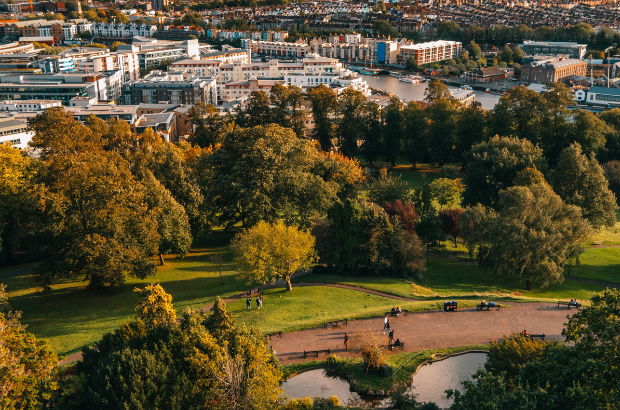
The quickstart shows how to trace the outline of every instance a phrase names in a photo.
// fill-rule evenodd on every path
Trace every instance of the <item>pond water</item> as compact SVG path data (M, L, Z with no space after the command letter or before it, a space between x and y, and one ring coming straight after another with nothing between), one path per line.
M441 408L448 408L453 402L447 399L444 390L460 388L460 383L466 380L479 369L483 367L486 360L486 353L469 353L456 356L428 365L423 366L414 377L413 386L407 390L417 394L419 402L435 402ZM323 369L315 369L297 375L284 382L282 386L285 395L290 398L321 397L328 398L333 395L338 397L342 405L353 405L365 408L377 408L387 406L386 400L368 400L349 390L349 383L340 379L327 377Z
M479 369L483 368L488 356L484 353L468 353L462 355L449 357L450 358L421 367L414 377L413 382L413 386L408 390L417 394L419 402L434 402L441 408L447 408L451 405L453 401L446 398L445 390L461 388L461 382L466 380Z
M420 101L424 100L424 93L429 83L410 84L402 82L397 78L386 75L372 76L369 75L357 74L369 83L369 87L382 90L400 97L407 101ZM486 93L484 91L474 90L476 101L481 102L483 109L492 109L498 103L500 96ZM448 88L457 88L450 86Z

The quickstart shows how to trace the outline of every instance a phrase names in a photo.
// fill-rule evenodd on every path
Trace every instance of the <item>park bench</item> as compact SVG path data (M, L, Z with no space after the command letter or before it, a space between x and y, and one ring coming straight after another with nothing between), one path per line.
M282 338L282 331L277 331L279 332L270 333L265 335L265 337L268 337L271 342L272 335L273 336L279 336L277 337Z
M324 350L305 351L304 352L304 358L305 358L310 354L316 354L317 359L318 358L320 353L325 353L328 355L330 355L330 349L326 349Z
M252 295L259 294L260 292L260 287L257 287L257 288L249 290L247 293L247 297L252 297Z
M388 347L389 350L393 350L394 347L399 347L402 351L404 348L404 342L401 341L398 345L390 343L388 346Z
M482 303L478 305L476 305L477 310L480 311L484 310L486 308L487 312L488 310L489 312L490 308L494 308L495 310L499 311L501 307L500 304L497 304L493 303L492 305L488 303L487 303L483 305Z
M402 315L407 316L408 314L408 310L404 309L401 309L401 311L393 311L385 312L385 314L390 316L393 317L398 317L399 314L404 314Z
M324 327L326 330L328 326L338 327L340 323L342 325L348 326L348 319L343 319L345 320L338 320L326 322L324 322Z
M602 246L604 245L604 241L594 241L593 244L595 246Z
M532 340L538 338L544 341L546 336L545 334L528 334L528 337Z
M567 308L570 309L571 307L575 307L579 309L581 306L581 304L577 302L572 302L558 301L557 307L559 308L561 304L562 305L567 305Z

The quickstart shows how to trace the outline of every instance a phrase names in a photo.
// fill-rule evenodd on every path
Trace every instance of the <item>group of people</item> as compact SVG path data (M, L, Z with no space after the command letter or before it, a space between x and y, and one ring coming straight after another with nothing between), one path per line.
M257 309L261 309L263 302L263 296L264 295L260 294L256 297L256 301ZM251 310L251 299L249 295L246 300L246 304L247 310Z
M401 313L402 311L402 310L399 306L395 306L391 309L391 313Z

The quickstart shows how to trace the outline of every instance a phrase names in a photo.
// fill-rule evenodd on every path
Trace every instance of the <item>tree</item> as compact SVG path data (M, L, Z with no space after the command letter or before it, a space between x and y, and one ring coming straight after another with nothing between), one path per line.
M593 227L598 229L604 226L611 227L615 225L616 219L615 212L617 208L615 195L609 190L603 169L596 160L593 154L589 157L583 154L579 143L573 143L562 151L558 159L557 167L553 170L551 180L555 191L566 203L580 207L583 217L588 220Z
M546 105L542 96L538 93L523 86L518 86L507 91L493 109L491 113L488 130L491 136L497 135L502 136L512 136L528 140L535 144L541 142L540 132L546 129L542 124Z
M457 247L457 239L459 235L460 231L460 216L463 212L463 209L459 208L448 209L440 210L438 214L439 219L441 222L441 228L444 233L451 236L454 240L454 246Z
M390 100L388 105L384 109L385 124L382 132L384 143L384 150L383 150L385 159L391 163L393 167L396 165L396 160L400 154L402 141L404 138L404 120L402 112L402 107L403 105L399 98L394 96Z
M434 79L428 85L427 89L425 91L425 100L429 102L433 102L439 99L444 99L448 100L452 98L449 90L446 84L439 80Z
M306 96L298 86L288 86L289 93L288 94L288 113L290 126L294 131L298 138L302 138L305 136L304 131L306 128L306 122L308 115L308 108L307 110L308 102Z
M231 133L223 142L221 147L205 158L206 166L203 186L213 212L217 212L220 224L230 227L241 221L246 226L251 226L260 221L274 222L277 218L283 217L292 223L308 224L314 215L325 213L336 199L341 187L337 181L323 179L318 173L317 161L321 160L316 148L310 141L298 139L292 130L274 125L263 127L256 127ZM334 175L328 172L324 176Z
M66 373L59 393L54 399L53 407L71 410L87 408L101 410L110 408L110 403L125 408L163 408L175 410L187 409L194 410L207 408L215 410L241 409L268 410L279 407L282 402L279 384L282 377L272 353L265 344L264 338L259 332L233 326L220 338L216 338L203 324L205 314L187 309L180 323L172 322L163 326L148 327L141 321L125 323L113 332L107 334L91 348L83 349L83 360L77 363L73 372Z
M92 38L92 34L90 30L86 30L78 34L78 38L79 37L82 39L89 40Z
M605 136L611 132L609 126L593 113L583 110L577 110L572 117L572 127L569 136L570 140L579 143L584 151L588 153L592 152L596 154L604 149L605 143Z
M307 93L307 97L311 104L314 123L314 129L313 138L319 141L322 150L327 151L331 150L332 146L332 139L334 136L334 132L332 128L332 119L334 114L338 107L338 101L333 91L321 83L318 87L314 87Z
M442 231L442 225L436 213L428 212L422 216L415 226L416 232L422 241L426 245L427 255L430 247L437 245L441 241L445 239L445 235Z
M467 152L471 150L473 146L481 142L485 139L487 115L487 111L483 109L480 103L474 102L469 106L463 107L459 110L456 125L456 134L458 137L456 141L457 145L455 149L455 153L459 158L461 163L463 161Z
M547 342L540 340L535 340L521 333L514 333L508 337L504 336L502 340L491 340L489 348L488 358L485 364L485 370L494 374L500 374L504 373L510 378L517 376L529 362L540 360L549 348L557 346L557 342Z
M253 91L250 95L249 103L245 111L240 114L240 121L245 127L265 126L273 122L272 112L269 106L270 102L269 96L263 91Z
M410 56L406 61L405 65L405 69L409 71L419 71L420 68L418 64L416 59L412 56Z
M603 164L602 166L605 174L605 176L608 182L608 186L611 192L613 192L616 198L616 202L620 196L620 161L614 160Z
M194 131L190 136L189 140L192 144L196 144L204 148L221 143L223 137L222 133L224 122L219 110L211 104L204 105L203 103L198 103L191 108L188 113L190 124L194 127Z
M456 151L458 144L456 130L457 132L458 104L450 96L449 100L443 97L435 100L431 105L426 108L425 113L427 121L426 128L426 144L431 161L438 162L440 166L447 162L455 162L461 159L462 153Z
M512 48L512 60L516 62L521 60L524 56L525 54L521 48L517 45L513 50Z
M224 340L236 326L234 318L226 309L226 303L218 295L210 311L212 312L206 319L204 323L206 329L218 340Z
M475 59L481 56L481 50L478 44L473 40L469 43L468 49L469 53L469 55L474 59Z
M411 191L407 183L401 180L400 177L396 177L389 174L386 169L381 169L380 172L379 177L370 183L369 182L367 193L369 200L380 206L382 206L387 203L392 203L397 200L408 202L411 197Z
M428 158L428 151L425 138L427 125L426 112L418 102L409 102L403 111L403 120L405 126L403 144L403 150L408 160L414 164L419 160L426 161Z
M535 146L530 141L511 138L493 137L487 142L483 142L476 145L466 155L467 171L465 181L466 190L463 195L463 203L473 205L479 202L485 206L493 206L497 204L499 192L511 186L514 176L520 171L528 167L546 171L546 163L541 149Z
M362 92L352 89L347 88L339 95L338 102L339 107L338 136L338 148L345 156L353 156L357 154L359 142L364 140L365 132L365 111L364 113L366 98Z
M465 208L459 218L459 232L462 239L469 252L470 256L473 256L476 247L480 248L486 241L490 240L490 235L495 223L496 214L492 209L488 209L480 204Z
M583 218L578 207L563 203L560 197L546 183L527 186L515 186L500 192L497 215L490 237L490 245L481 247L479 254L480 266L508 276L517 274L526 280L526 290L531 290L531 281L535 277L543 287L551 283L562 282L564 271L576 263L581 250L581 245L592 233L591 229Z
M288 291L292 290L290 279L292 274L309 268L316 262L317 258L314 248L314 237L307 231L300 230L295 227L286 226L283 221L279 220L274 223L260 222L253 227L238 234L230 244L235 256L240 277L252 282L263 284L280 278L284 280Z
M399 35L398 31L393 28L388 21L384 20L374 20L372 28L373 32L379 36L384 37L392 36L397 38Z
M110 47L110 51L114 52L117 51L118 51L119 45L125 45L125 43L116 41L117 42L113 42Z
M415 221L420 217L416 212L415 207L412 203L404 202L398 199L392 203L385 203L383 207L385 211L391 218L392 224L399 223L406 231L414 233L415 231Z
M57 368L58 359L46 340L37 340L34 335L25 332L25 326L21 325L19 320L21 313L12 311L7 301L4 285L0 284L0 408L8 410L14 410L44 408L49 407L50 396L55 390L59 375Z
M372 101L367 101L364 108L365 114L365 134L361 148L361 152L366 160L371 166L380 156L386 149L386 147L383 133L384 129L382 114L381 109L378 104ZM389 143L395 142L390 139Z
M175 322L176 318L176 313L173 307L171 295L165 292L163 288L158 284L147 285L144 289L135 288L134 291L140 294L140 300L135 309L137 313L136 318L142 321L149 329L157 326L167 326Z
M513 52L511 48L506 44L503 49L501 56L502 61L507 62L512 61L513 59Z
M270 91L269 96L271 107L271 111L272 123L285 127L290 127L290 113L288 108L290 93L288 87L281 84L275 84Z
M430 183L429 185L433 198L440 204L441 210L445 206L454 206L459 205L460 199L460 194L462 191L462 186L459 180L455 180L444 178L437 178Z

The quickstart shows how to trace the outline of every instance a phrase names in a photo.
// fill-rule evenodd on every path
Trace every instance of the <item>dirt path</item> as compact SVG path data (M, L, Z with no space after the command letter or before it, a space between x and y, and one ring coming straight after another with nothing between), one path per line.
M512 333L526 330L531 334L547 334L547 339L556 339L563 340L561 333L568 314L575 313L574 309L569 310L565 307L558 308L550 303L514 303L512 307L495 311L477 311L473 308L451 312L433 311L412 313L408 315L390 319L391 326L394 331L394 337L405 343L404 351L415 351L434 348L444 348L487 343L491 339L495 340ZM351 335L363 330L375 330L387 337L382 331L383 325L383 317L350 321L347 326L309 329L285 334L280 338L274 336L268 344L274 348L281 363L286 364L308 360L316 360L315 356L304 359L304 351L328 349L339 356L352 357L351 352L344 349L343 342L344 333ZM394 350L395 353L402 350Z
M569 280L581 282L604 287L613 288L620 288L620 284L617 283L605 282L598 281L581 278L580 277L568 276L570 277L565 277L565 280Z

